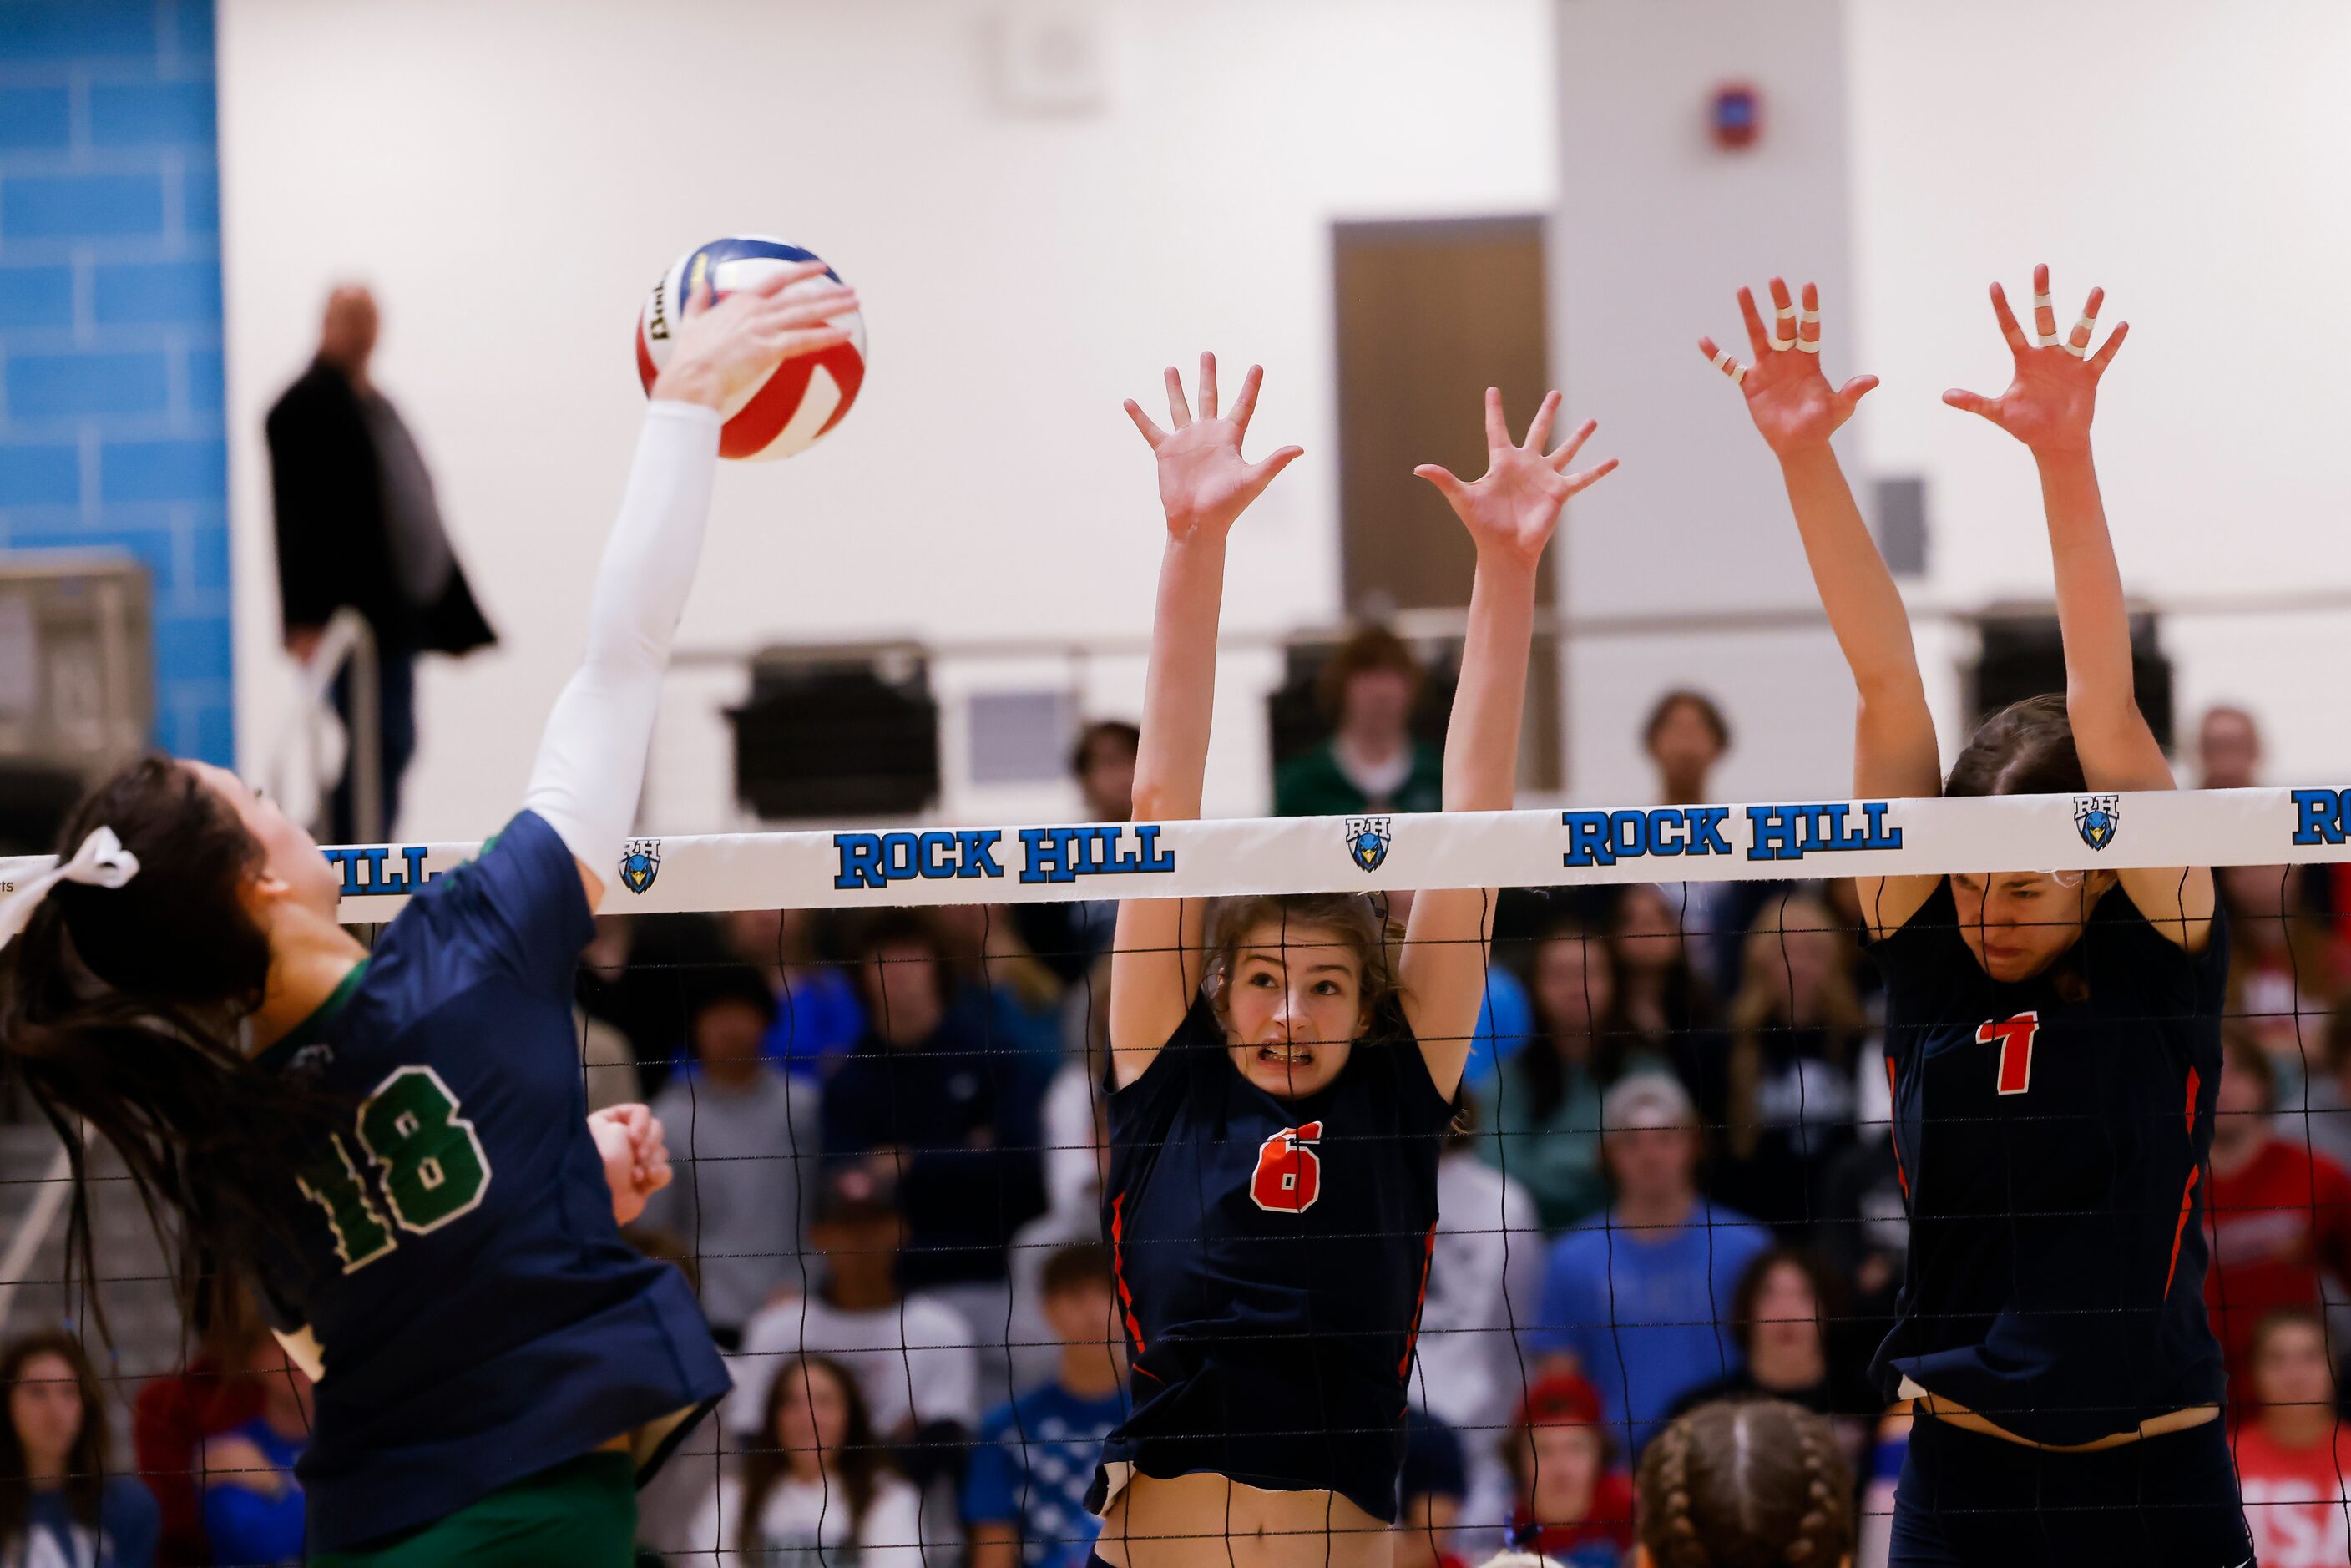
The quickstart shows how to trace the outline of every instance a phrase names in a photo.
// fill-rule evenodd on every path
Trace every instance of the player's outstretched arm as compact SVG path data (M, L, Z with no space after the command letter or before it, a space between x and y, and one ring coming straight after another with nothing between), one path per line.
M1287 445L1252 465L1240 453L1262 381L1261 369L1252 366L1228 412L1221 410L1215 360L1206 352L1200 358L1197 417L1187 403L1180 374L1173 366L1165 371L1171 428L1163 430L1131 399L1124 409L1154 451L1166 530L1155 610L1133 797L1137 821L1194 820L1199 816L1211 722L1227 537L1236 519L1302 450ZM1200 979L1203 910L1197 900L1126 900L1118 906L1109 1017L1114 1082L1123 1087L1143 1074L1190 1008Z
M1482 477L1467 484L1441 466L1427 464L1414 471L1441 491L1472 537L1477 562L1460 674L1447 737L1442 803L1446 811L1503 810L1512 806L1541 560L1566 501L1617 467L1614 457L1576 473L1568 468L1597 425L1587 420L1553 451L1546 451L1561 397L1555 391L1544 397L1521 445L1510 440L1499 390L1489 388L1484 407L1489 465ZM1407 1015L1437 1090L1450 1097L1463 1075L1484 993L1495 889L1423 890L1414 901L1400 969Z
M655 384L626 491L597 577L585 657L551 711L523 803L556 830L577 860L590 907L600 901L603 884L595 868L611 862L632 830L664 669L700 554L716 459L721 410L786 358L815 352L847 340L847 332L825 323L858 307L853 290L833 286L786 297L783 290L823 274L821 262L790 267L713 306L706 283L687 304L672 360Z
M1949 405L1983 417L2024 444L2036 461L2043 497L2066 668L2068 714L2086 783L2096 790L2153 790L2177 788L2168 763L2137 703L2126 606L2092 454L2091 434L2098 384L2128 333L2128 323L2118 324L2100 347L2091 351L2104 290L2093 287L2076 322L2061 340L2057 332L2047 267L2034 269L2035 342L2028 342L1998 282L1990 288L1995 316L2013 359L2012 382L1997 399L1955 389L1944 394ZM2210 868L2124 871L2120 879L2141 913L2181 946L2199 950L2208 936L2216 897Z
M1878 380L1864 375L1833 389L1821 369L1818 290L1804 284L1801 317L1784 279L1771 279L1776 329L1767 333L1751 291L1742 287L1737 295L1753 361L1743 363L1703 336L1698 349L1740 387L1755 426L1781 463L1783 479L1819 596L1855 680L1857 692L1854 789L1862 797L1934 797L1942 787L1938 748L1903 601L1852 495L1830 441ZM1874 931L1882 934L1904 925L1935 889L1936 877L1859 878L1862 905Z

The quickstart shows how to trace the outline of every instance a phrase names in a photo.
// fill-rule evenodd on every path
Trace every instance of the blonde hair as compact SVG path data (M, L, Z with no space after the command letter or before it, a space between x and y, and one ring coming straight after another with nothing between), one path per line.
M1867 1019L1852 978L1853 939L1849 927L1815 894L1793 892L1767 908L1744 940L1740 984L1729 1010L1732 1042L1726 1067L1728 1100L1724 1120L1728 1152L1733 1159L1751 1158L1761 1134L1758 1097L1762 1072L1762 1032L1776 1022L1792 1023L1795 1003L1782 946L1791 933L1827 933L1834 940L1837 955L1818 992L1816 1025L1831 1037L1831 1050L1839 1056L1867 1033Z

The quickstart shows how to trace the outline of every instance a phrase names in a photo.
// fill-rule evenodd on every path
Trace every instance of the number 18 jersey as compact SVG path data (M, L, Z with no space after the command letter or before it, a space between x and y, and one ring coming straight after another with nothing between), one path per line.
M1896 1320L1874 1368L1890 1395L1904 1376L2032 1441L2071 1446L2130 1429L2145 1418L2222 1398L2221 1357L2203 1308L2207 1249L2200 1220L2221 1058L2220 1024L2228 963L2225 922L2217 915L2201 950L2191 954L2154 928L2118 885L2098 901L2077 944L2048 970L2016 984L1994 980L1966 946L1948 879L1908 922L1871 946L1886 980L1886 1070L1892 1082L1894 1145L1910 1223L1910 1246Z
M587 1112L571 1011L572 970L593 929L573 855L548 823L526 811L473 863L438 879L410 903L324 1009L259 1059L266 1068L308 1075L352 1107L333 1134L308 1152L290 1217L300 1255L286 1257L268 1282L277 1310L313 1330L324 1353L313 1441L298 1469L308 1496L310 1550L343 1550L425 1524L637 1427L716 1399L730 1385L696 1302L676 1269L647 1260L620 1239Z

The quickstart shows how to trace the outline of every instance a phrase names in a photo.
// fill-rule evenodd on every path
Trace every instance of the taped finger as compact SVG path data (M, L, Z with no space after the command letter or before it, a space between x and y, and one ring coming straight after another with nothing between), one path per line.
M1742 384L1746 371L1746 367L1731 356L1728 350L1719 350L1715 358L1715 363L1735 384Z
M2075 323L2064 346L2069 353L2077 358L2085 358L2090 341L2095 333L2096 319L2095 314L2085 311Z
M2035 334L2037 346L2043 348L2056 345L2058 341L2055 332L2053 297L2047 292L2038 292L2033 296L2032 302L2035 318ZM2049 323L2045 329L2042 324L2044 320Z

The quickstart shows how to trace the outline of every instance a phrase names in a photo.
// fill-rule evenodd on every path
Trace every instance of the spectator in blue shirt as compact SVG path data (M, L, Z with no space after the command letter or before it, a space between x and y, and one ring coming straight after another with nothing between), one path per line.
M307 1448L313 1419L311 1379L288 1358L275 1338L261 1339L247 1365L263 1398L260 1415L206 1441L203 1453L204 1526L213 1563L225 1568L277 1568L303 1562L306 1500L293 1469Z
M152 1494L127 1475L112 1474L103 1394L93 1368L77 1338L53 1330L24 1336L0 1350L0 1388L6 1390L7 1419L0 1424L0 1561L12 1564L48 1562L120 1568L152 1568L160 1531L160 1511Z
M1042 1278L1043 1313L1062 1347L1057 1376L987 1416L965 1482L963 1512L970 1531L972 1568L1085 1568L1101 1522L1083 1505L1105 1435L1127 1415L1123 1387L1123 1359L1108 1252L1096 1242L1059 1248L1046 1261Z
M1602 1101L1603 1150L1616 1193L1613 1208L1571 1228L1552 1247L1532 1348L1547 1361L1581 1373L1598 1390L1608 1426L1636 1454L1684 1392L1734 1372L1742 1361L1729 1322L1738 1281L1749 1262L1770 1245L1770 1234L1750 1218L1700 1198L1695 1178L1699 1145L1693 1106L1678 1082L1664 1073L1642 1071L1621 1080Z

